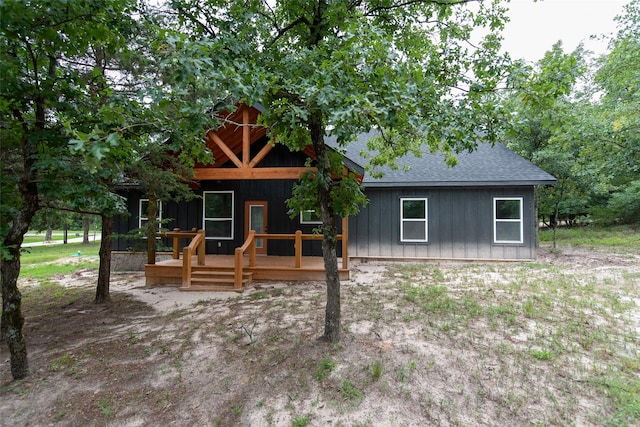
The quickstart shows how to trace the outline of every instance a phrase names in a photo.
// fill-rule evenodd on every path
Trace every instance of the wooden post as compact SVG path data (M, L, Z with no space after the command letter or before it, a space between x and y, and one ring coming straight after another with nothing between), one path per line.
M348 254L348 217L344 217L342 220L342 269L349 269Z
M301 230L296 230L295 235L295 268L301 268L302 248L302 234Z
M200 241L198 245L197 252L198 265L205 265L206 243L205 235L205 231L203 230L198 230L198 234L200 235Z
M242 126L243 134L243 145L242 164L242 168L249 168L250 152L250 133L249 114L249 110L245 105L243 112L243 128Z
M173 259L179 259L180 253L180 238L174 235L173 240ZM180 232L180 228L174 228L172 231L177 233Z
M256 241L255 234L256 234L255 230L250 230L249 237L251 242L249 248L249 266L251 267L255 267L256 263Z
M183 259L182 282L182 288L186 288L190 287L191 277L191 252L189 247L185 247L183 251Z
M243 252L241 248L236 248L235 250L234 281L234 288L242 288L243 264Z

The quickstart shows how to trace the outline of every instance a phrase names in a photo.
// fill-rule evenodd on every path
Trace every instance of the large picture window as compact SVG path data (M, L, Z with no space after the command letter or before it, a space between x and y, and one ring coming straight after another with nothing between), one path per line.
M149 199L139 199L139 216L138 214L139 221L139 228L141 229L145 228L149 221L148 215ZM160 231L162 220L162 202L158 199L158 209L156 218L157 222L158 231Z
M520 197L505 197L503 198L494 198L494 243L523 243L523 199Z
M400 201L400 238L401 242L428 242L428 219L427 198L401 198Z
M207 238L228 240L233 239L234 221L234 195L233 191L222 191L218 192L204 192L204 202L203 227Z

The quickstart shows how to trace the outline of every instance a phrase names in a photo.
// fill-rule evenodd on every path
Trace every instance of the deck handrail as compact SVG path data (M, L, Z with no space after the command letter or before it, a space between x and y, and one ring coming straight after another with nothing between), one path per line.
M173 239L173 250L172 255L173 259L179 259L180 253L180 239L193 239L198 233L198 229L193 227L191 231L183 231L178 228L174 228L172 231L157 233L157 236L164 238L169 238Z
M242 246L235 249L234 268L234 287L238 288L242 287L243 267L243 255L248 249L249 253L249 266L254 268L256 259L256 240L255 238L256 234L255 230L250 230L246 240Z
M301 268L302 262L302 240L322 240L323 234L303 234L299 229L293 234L282 233L278 234L256 233L255 230L250 230L248 237L242 246L235 249L235 269L234 273L236 286L241 286L243 267L242 258L245 252L249 251L249 266L254 268L256 260L256 239L275 240L294 240L295 253L294 264L294 268ZM343 241L342 250L343 250L342 265L343 269L348 269L348 259L346 243L343 239L343 234L337 234L337 239Z
M302 254L302 240L323 240L323 234L303 234L299 229L293 234L256 234L255 239L290 240L294 240L296 241L294 245L295 249L295 268L301 268ZM348 262L347 249L345 243L342 247L343 252L342 261L342 268L348 269ZM344 242L343 238L343 234L337 234L335 238Z
M194 251L197 253L197 265L205 265L205 234L204 230L198 230L193 237L189 245L183 248L183 258L182 281L182 288L188 288L191 284L191 279L192 263L191 259Z

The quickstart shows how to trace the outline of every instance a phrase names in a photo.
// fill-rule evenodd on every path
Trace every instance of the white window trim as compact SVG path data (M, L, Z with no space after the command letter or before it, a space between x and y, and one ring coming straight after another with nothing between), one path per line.
M303 219L303 212L314 212L315 214L316 210L314 209L310 210L301 211L299 215L300 220L300 224L308 224L313 225L322 224L322 222L321 220L313 221L308 221Z
M203 194L203 225L202 223L203 230L206 230L206 221L209 220L227 221L231 221L231 237L224 237L206 236L205 239L210 240L234 240L235 220L235 195L233 190L228 191L204 191ZM209 218L205 217L206 207L206 194L231 194L231 217Z
M401 197L400 200L400 241L404 243L424 243L428 242L429 238L428 216L428 198L424 197ZM414 201L412 200L425 201L425 213L424 219L408 218L407 219L403 218L403 205L404 201ZM423 222L425 225L425 239L404 239L404 228L403 226L405 222Z
M143 202L149 202L149 198L143 198L139 199L138 220L138 228L142 230L143 226L142 221L148 221L148 217L146 216L143 217L142 206ZM162 201L158 199L158 213L157 217L158 225L158 231L160 231L162 223Z
M524 227L523 208L524 202L523 197L493 197L493 237L494 243L499 244L522 244L524 240ZM510 200L518 200L520 203L520 219L497 219L497 211L496 207L497 201L507 201ZM520 240L497 240L497 226L498 222L503 223L511 223L518 222L520 225Z

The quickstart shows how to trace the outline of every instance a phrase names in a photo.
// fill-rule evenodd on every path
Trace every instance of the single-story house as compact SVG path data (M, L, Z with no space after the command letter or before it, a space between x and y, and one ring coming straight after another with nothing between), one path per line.
M404 167L394 170L385 167L382 178L374 178L364 173L366 160L360 155L371 135L362 135L345 151L345 167L362 177L369 204L356 216L340 221L343 244L337 247L348 275L348 258L365 259L444 259L531 260L536 258L536 212L534 194L534 186L555 184L555 178L502 145L480 144L475 152L459 154L457 167L448 167L440 154L426 153L421 157L406 156L398 161ZM167 222L162 226L168 229L204 229L203 248L207 255L232 256L245 244L252 229L258 233L254 250L257 255L320 257L322 243L312 234L318 223L313 211L303 212L291 219L285 202L291 195L293 185L304 170L306 158L314 156L312 146L300 152L290 152L283 144L270 145L265 127L255 126L261 107L241 105L236 111L226 116L228 124L207 135L207 143L216 160L215 165L197 165L194 171L198 197L188 202L162 202L159 216ZM136 242L126 238L126 232L143 226L147 219L145 196L133 189L126 193L129 214L115 219L113 251L135 250ZM305 242L296 246L293 237L299 229ZM171 246L171 236L167 235L166 246ZM148 283L168 283L164 281L148 280ZM272 275L254 277L278 278Z
M535 186L556 184L555 178L501 144L480 143L475 151L457 154L458 164L452 168L446 165L442 154L425 152L420 158L410 154L400 159L398 169L388 167L378 168L384 175L378 179L365 174L363 182L369 203L359 214L350 219L349 255L356 258L427 259L508 260L532 260L536 258L537 223L534 190ZM356 163L365 163L361 156L371 135L361 135L356 142L347 147L346 156Z

